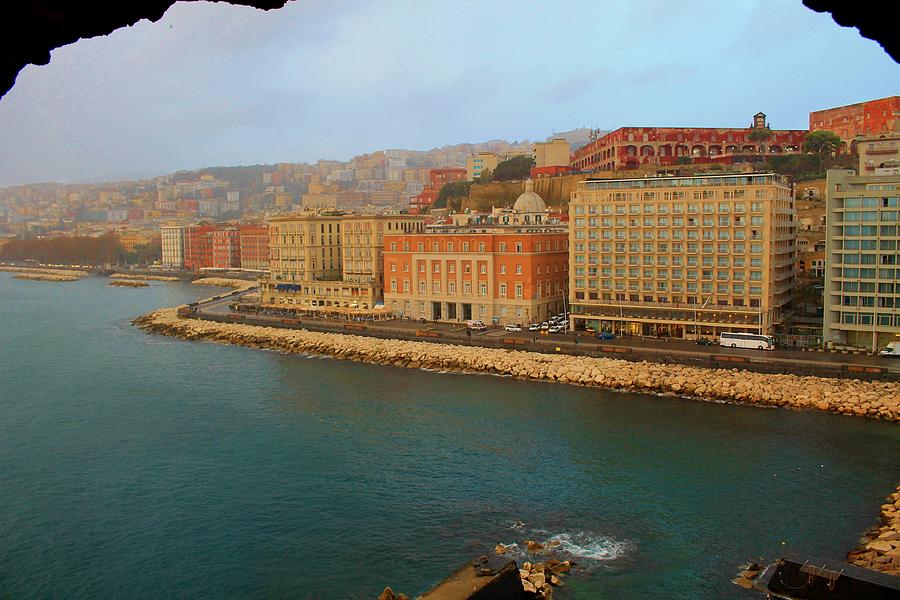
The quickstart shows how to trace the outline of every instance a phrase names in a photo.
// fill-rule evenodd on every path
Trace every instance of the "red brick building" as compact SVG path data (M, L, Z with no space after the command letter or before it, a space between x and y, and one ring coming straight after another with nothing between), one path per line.
M565 226L475 226L442 227L431 233L385 236L384 264L385 306L401 317L439 321L461 322L472 319L501 325L541 321L564 310L568 286L568 235Z
M771 130L771 137L764 140L756 139L752 132L768 128L765 113L756 113L749 128L683 128L629 127L619 128L576 150L571 165L573 171L606 171L638 169L645 166L665 166L687 161L697 163L719 163L762 162L766 155L797 153L801 151L807 130Z
M241 247L240 232L237 227L221 227L211 232L212 248L212 265L215 268L234 269L241 267L240 254Z
M425 186L422 192L410 200L410 214L417 214L434 204L442 187L448 183L456 181L466 181L466 168L446 167L443 168L431 169L429 172L429 185Z
M846 145L843 149L855 152L854 138L865 135L875 135L888 132L893 132L900 124L900 97L894 96L885 98L858 103L834 108L811 112L809 116L809 131L825 130L835 132Z
M243 224L239 226L240 236L240 268L261 271L269 269L269 230L267 225L261 224Z
M188 270L197 270L204 268L212 267L213 260L212 253L212 233L216 228L212 225L193 225L184 228L184 267Z

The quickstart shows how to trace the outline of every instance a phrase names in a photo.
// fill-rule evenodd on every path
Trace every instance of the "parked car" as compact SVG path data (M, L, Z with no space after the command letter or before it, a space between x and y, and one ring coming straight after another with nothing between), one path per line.
M539 331L541 328L541 324L537 323L533 323L528 326L528 331Z
M518 324L514 325L506 325L505 328L506 331L517 332L521 332L522 330L522 326Z
M545 321L546 322L542 322L540 327L541 327L542 330L548 330L550 326L549 322Z
M698 345L705 346L711 346L716 345L716 341L706 338L698 338L695 343Z
M548 332L551 333L562 333L566 330L563 326L557 325L553 325L549 327Z
M600 340L612 340L616 339L616 337L613 333L604 331L603 331L596 334L596 338Z
M487 326L480 320L466 320L466 325L469 330L479 331L483 331L487 329Z

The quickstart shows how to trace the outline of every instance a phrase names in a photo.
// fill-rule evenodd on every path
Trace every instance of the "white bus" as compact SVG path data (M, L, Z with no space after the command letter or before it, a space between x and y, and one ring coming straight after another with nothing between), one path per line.
M739 348L753 348L763 350L775 350L775 341L773 337L765 335L746 333L738 333L726 332L720 334L720 346Z

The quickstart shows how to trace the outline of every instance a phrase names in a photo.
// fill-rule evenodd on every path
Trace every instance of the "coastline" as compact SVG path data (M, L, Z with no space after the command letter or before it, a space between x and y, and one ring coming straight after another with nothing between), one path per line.
M860 540L861 546L848 554L847 561L853 565L893 575L900 576L900 485L896 490L886 498L886 503L881 506L881 525L870 529Z
M367 337L349 334L323 333L240 324L219 323L179 317L175 307L156 310L135 319L131 323L148 333L157 333L185 340L207 341L294 353L326 355L339 359L410 368L469 373L483 373L617 390L689 397L700 400L762 406L819 410L891 421L900 421L900 387L899 383L777 374L765 374L733 369L716 369L652 363L637 363L614 359L564 355L549 355L524 351L472 347Z

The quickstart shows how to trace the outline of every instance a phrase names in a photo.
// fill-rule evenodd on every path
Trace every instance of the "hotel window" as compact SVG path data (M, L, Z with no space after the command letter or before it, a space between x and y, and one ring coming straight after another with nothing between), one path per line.
M516 242L515 245L515 251L518 252L522 252L523 248L523 244L520 242Z
M487 284L485 283L480 283L479 286L479 293L482 297L487 295Z
M397 281L394 279L392 279L390 284L391 290L394 293L398 292L397 291Z
M455 263L451 262L449 263L448 264L448 272L451 273L455 273Z
M441 282L439 281L434 281L433 284L433 293L437 294L441 292Z
M447 252L453 252L454 250L454 243L452 242L447 242Z
M521 275L522 273L522 266L521 264L517 264L516 267L516 273L517 275Z
M436 261L433 264L433 273L440 273L440 263Z
M410 284L409 280L404 280L403 291L408 294L410 291Z
M502 274L506 274L506 266L505 264L501 264L499 268L499 272L502 276Z
M424 293L427 291L426 284L426 282L424 281L420 281L419 284L419 292Z
M391 269L390 267L391 272L396 272L396 263L392 262L391 265Z
M396 242L391 242L390 245L390 249L392 252L396 251Z
M462 251L465 252L469 252L469 243L467 242L463 242L462 245Z
M500 242L499 245L499 252L506 252L507 248L506 247L506 243L504 242Z
M438 252L439 250L439 243L437 242L433 242L432 245L432 252Z
M486 274L486 264L484 263L480 263L479 266L479 273L482 274Z
M463 293L467 295L471 294L471 283L469 282L464 282L463 285Z
M485 252L485 243L483 242L479 242L478 249L479 247L479 252Z
M502 298L506 298L507 296L507 286L505 283L501 283L500 285L499 283L499 297Z
M420 273L425 273L426 271L426 266L424 261L420 261L419 264L419 269L418 269Z
M469 274L471 271L471 265L469 262L465 262L463 265L465 274Z

